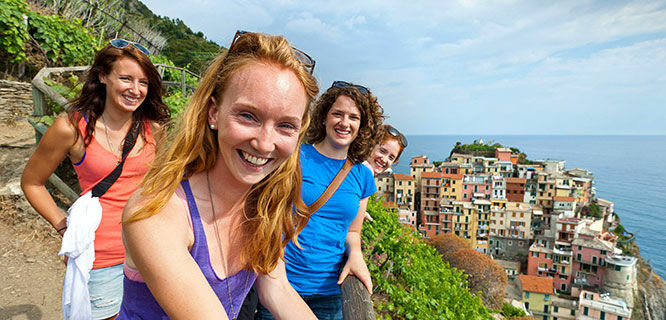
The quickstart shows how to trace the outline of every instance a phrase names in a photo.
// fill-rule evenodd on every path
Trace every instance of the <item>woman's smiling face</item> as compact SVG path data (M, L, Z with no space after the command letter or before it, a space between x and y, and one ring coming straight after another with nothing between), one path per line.
M149 80L139 63L132 58L126 57L122 57L114 62L110 74L100 74L99 79L106 86L106 93L105 108L109 107L113 107L125 112L133 112L142 104L145 99L148 92L149 84Z
M252 185L259 182L282 164L296 149L307 102L307 98L304 87L294 72L288 69L283 69L271 64L253 63L240 69L230 79L221 101L211 98L209 110L209 125L216 126L219 150L217 160L222 167L221 173L227 176L222 178L230 178L243 185Z
M376 146L373 150L370 157L367 160L371 167L374 174L382 173L386 170L391 167L396 160L400 151L400 146L397 140L393 138L390 138L383 143Z
M361 122L361 114L354 100L341 94L336 100L328 111L325 122L326 137L325 142L329 144L335 149L347 149L358 135L359 129Z

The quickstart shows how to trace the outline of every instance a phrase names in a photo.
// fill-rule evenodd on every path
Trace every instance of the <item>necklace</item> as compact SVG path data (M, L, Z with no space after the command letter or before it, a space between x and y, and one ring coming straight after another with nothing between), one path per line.
M219 252L222 260L222 264L224 271L225 275L225 279L228 295L232 320L236 320L239 312L240 312L241 306L239 305L235 314L234 311L233 304L229 282L229 277L227 265L225 260L220 238L219 234L219 230L212 194L211 184L210 183L208 171L206 171L206 177L208 188L208 190L211 206L216 237L218 244ZM246 273L245 283L243 289L246 289L249 276L249 270Z
M117 160L117 166L121 161L121 160L116 154L116 148L114 148L111 142L110 136L109 136L107 123L105 119L103 113L101 116L104 126L107 143L110 150L114 156Z

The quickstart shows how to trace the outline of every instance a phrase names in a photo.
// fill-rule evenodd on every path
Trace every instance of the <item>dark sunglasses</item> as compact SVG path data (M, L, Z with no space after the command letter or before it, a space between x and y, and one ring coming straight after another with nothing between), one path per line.
M292 46L293 51L296 58L298 60L302 63L306 70L311 74L313 73L316 61L304 52ZM241 30L237 30L237 31L228 50L230 53L237 39L241 36L247 33L252 33L250 32Z
M366 95L370 93L369 89L363 86L354 84L344 81L334 81L332 85L332 87L353 87L357 89L361 94Z
M408 143L406 137L400 132L397 129L390 125L387 125L387 132L393 136L400 139L404 147L407 147Z
M124 48L130 45L132 45L136 48L138 49L146 55L150 55L150 51L147 48L140 44L126 40L122 39L114 39L109 42L113 47L120 49Z

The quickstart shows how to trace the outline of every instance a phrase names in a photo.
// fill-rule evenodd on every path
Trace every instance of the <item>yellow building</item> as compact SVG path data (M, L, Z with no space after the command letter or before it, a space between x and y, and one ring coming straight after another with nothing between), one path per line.
M549 277L543 277L526 275L520 274L519 279L523 297L522 301L524 304L526 309L531 312L533 316L539 319L549 320L550 319L553 296L553 279Z
M415 187L414 178L408 175L397 173L393 175L394 185L394 194L393 196L398 207L398 208L403 209L414 210L414 201Z
M452 201L453 212L452 219L453 233L467 241L472 247L476 241L477 222L476 215L476 210L472 202L464 201Z

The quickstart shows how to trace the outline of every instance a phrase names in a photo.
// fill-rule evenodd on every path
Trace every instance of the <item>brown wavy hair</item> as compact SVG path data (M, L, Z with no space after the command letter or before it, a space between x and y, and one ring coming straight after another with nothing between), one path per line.
M106 86L99 81L100 74L110 74L116 61L124 57L131 58L137 62L148 78L148 88L146 98L142 103L132 114L133 121L150 120L162 124L168 123L170 119L169 109L162 100L162 82L158 71L146 55L132 45L122 48L116 48L109 44L96 53L93 64L88 71L80 95L70 102L67 111L69 122L78 129L78 123L83 116L88 120L83 137L84 147L88 146L92 139L97 119L101 116L104 110L106 97ZM144 128L140 126L140 134L146 142ZM77 139L81 136L80 130L76 129Z
M326 128L324 123L328 113L332 106L339 96L346 96L352 99L356 104L361 114L361 121L357 137L353 140L348 150L347 158L356 163L362 162L369 157L373 149L379 141L379 135L377 134L384 119L383 109L379 104L376 97L371 93L363 96L355 87L336 87L332 86L317 100L312 112L312 122L307 131L305 137L306 143L312 144L316 144L322 141L326 138Z
M221 54L212 61L175 128L170 133L167 147L159 149L154 162L143 182L143 196L150 196L146 204L123 223L127 223L147 218L157 213L173 195L179 183L197 173L209 170L217 162L218 148L217 133L208 127L208 112L210 97L222 102L225 90L232 76L245 66L258 63L273 64L293 71L304 86L307 99L299 137L301 141L310 120L310 105L318 93L319 89L315 79L294 55L292 47L284 37L255 33L245 33L238 38L229 52ZM309 217L306 213L306 207L301 197L301 172L299 164L299 145L292 155L274 171L253 187L245 199L243 231L247 236L242 251L242 262L257 273L267 274L272 271L283 256L284 247L304 228Z

